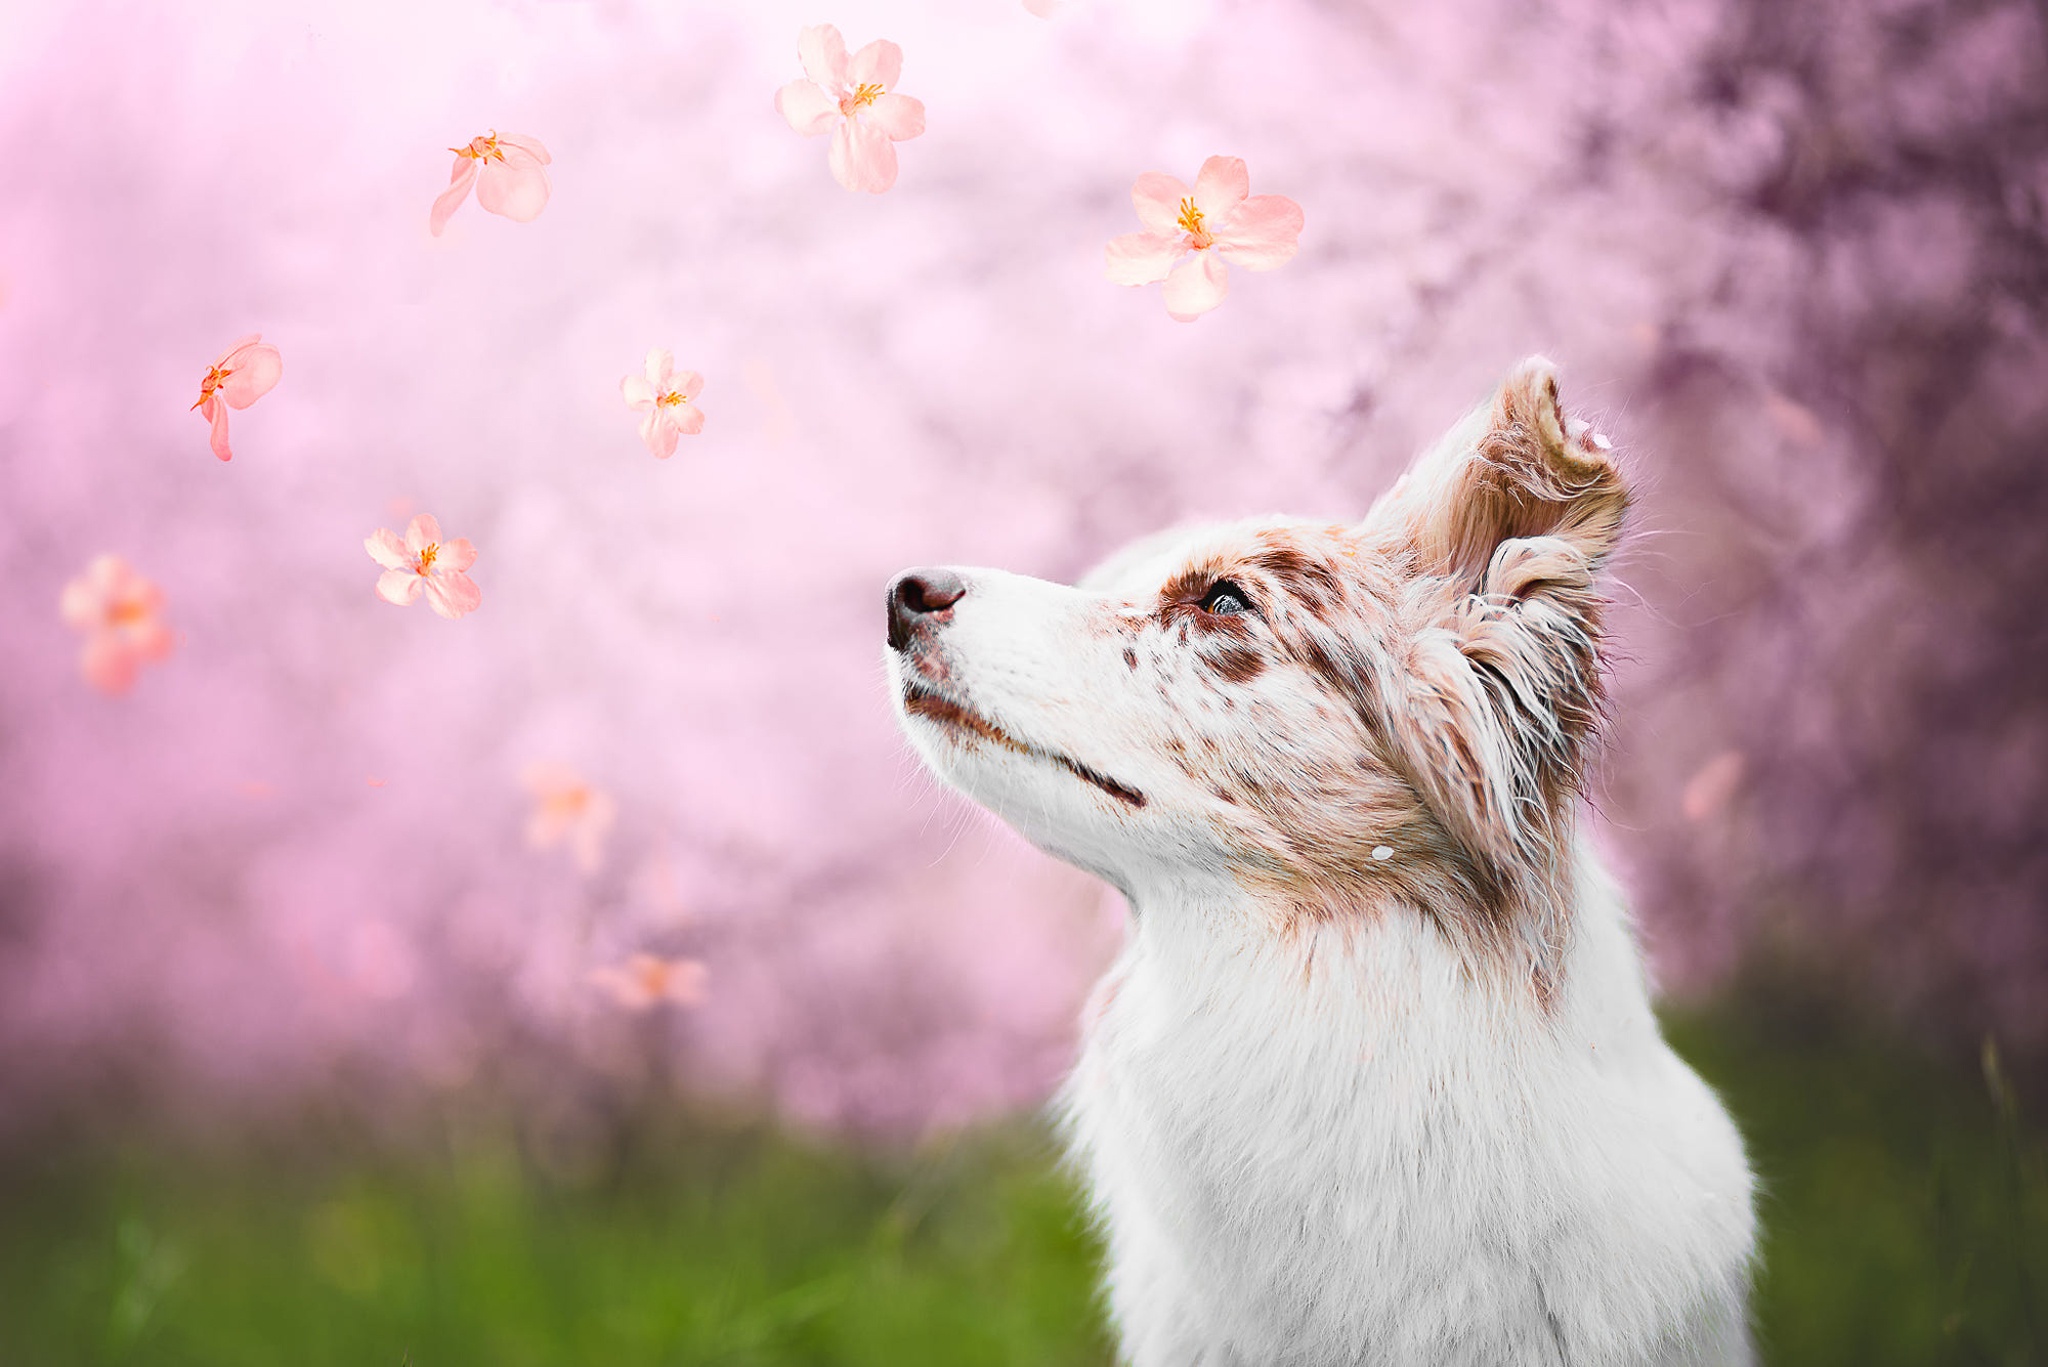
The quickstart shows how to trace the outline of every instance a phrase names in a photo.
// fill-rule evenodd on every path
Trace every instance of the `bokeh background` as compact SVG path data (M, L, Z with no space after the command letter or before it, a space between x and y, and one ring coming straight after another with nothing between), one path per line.
M6 5L0 17L0 1180L0 1361L1106 1361L1086 1232L1031 1113L1070 1059L1079 1000L1120 936L1117 899L934 789L894 735L880 663L882 586L906 564L975 562L1068 579L1134 535L1205 515L1357 516L1411 455L1531 350L1564 363L1567 401L1616 437L1642 483L1640 534L1620 567L1616 720L1592 819L1632 887L1677 1037L1743 1119L1767 1185L1759 1336L1771 1361L2048 1361L2042 1145L2024 1117L2048 1059L2048 641L2036 603L2048 570L2048 11L2027 0L1235 0L1074 0L1041 18L1015 2L448 3ZM1190 326L1102 276L1103 243L1135 228L1130 182L1216 153L1305 209L1301 254ZM886 196L848 194L772 107L804 23L898 41L929 122ZM55 603L64 584L106 551L162 584L181 646L121 699L89 690ZM476 543L483 609L457 622L378 602L362 537L420 510ZM491 128L537 136L554 154L552 203L529 225L463 208L439 239L426 226L455 146ZM254 330L283 353L283 383L233 420L237 459L217 464L191 405L208 359ZM654 460L617 390L653 346L706 375L704 434ZM617 805L595 868L526 840L532 765L568 768ZM592 980L637 952L702 961L702 1002L629 1010Z

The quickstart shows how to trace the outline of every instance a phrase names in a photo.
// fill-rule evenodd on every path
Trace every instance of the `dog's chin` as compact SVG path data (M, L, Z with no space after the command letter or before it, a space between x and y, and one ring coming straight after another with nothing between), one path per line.
M972 781L981 770L1000 787L1037 786L1035 774L1021 785L1015 781L1025 776L1013 772L1021 762L1042 773L1055 770L1114 800L1116 808L1133 812L1148 805L1143 792L1071 756L1019 737L961 700L921 680L907 679L900 684L899 703L907 731L936 772L980 801L989 802L984 783Z

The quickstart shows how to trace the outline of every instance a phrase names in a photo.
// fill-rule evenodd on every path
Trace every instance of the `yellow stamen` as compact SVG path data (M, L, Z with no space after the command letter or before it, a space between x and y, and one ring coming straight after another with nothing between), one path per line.
M662 406L672 407L689 403L688 397L679 390L673 390L665 393L660 397L659 402Z
M230 368L211 366L202 380L202 386L199 398L192 407L196 409L221 388L234 371Z
M1212 246L1213 239L1204 228L1204 214L1196 205L1190 196L1181 200L1177 224L1189 234L1197 251Z
M871 106L884 91L884 86L877 83L863 83L857 87L852 96L852 102L858 106Z
M429 574L437 558L439 549L437 542L424 547L420 553L417 572L422 575Z
M458 155L468 157L474 160L491 160L504 161L505 157L500 147L495 128L488 135L473 138L467 146L449 149Z

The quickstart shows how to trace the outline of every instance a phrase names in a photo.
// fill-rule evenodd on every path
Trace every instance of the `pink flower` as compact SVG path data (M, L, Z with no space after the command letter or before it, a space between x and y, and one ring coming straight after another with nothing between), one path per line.
M591 786L563 765L542 763L529 766L522 778L535 803L526 828L526 840L534 849L548 849L567 840L581 870L591 874L601 866L604 841L616 817L616 804L609 795Z
M439 237L451 215L466 199L473 185L481 208L523 223L534 220L547 204L551 191L545 167L552 159L537 139L520 135L498 133L494 128L486 135L473 138L466 146L448 149L456 153L448 188L435 200L430 217L431 232Z
M282 374L281 356L276 347L261 343L259 333L241 338L212 362L202 380L200 395L193 407L211 422L210 444L214 453L223 462L231 459L227 409L245 409L277 384Z
M665 460L675 452L681 435L696 435L704 425L704 413L693 403L705 384L702 375L693 371L675 372L671 352L657 348L647 354L644 377L630 374L621 381L621 393L629 406L644 415L638 431L651 453Z
M1116 238L1107 247L1107 274L1113 283L1136 286L1165 280L1164 301L1171 317L1186 322L1219 306L1228 291L1225 261L1258 271L1275 269L1295 256L1304 220L1300 205L1281 195L1249 197L1249 179L1243 160L1218 156L1204 162L1192 191L1176 178L1155 171L1138 177L1131 198L1146 230Z
M139 574L121 557L109 554L94 559L83 574L68 583L60 596L60 611L66 623L86 634L80 662L83 675L91 685L107 695L125 694L133 685L142 664L164 660L175 646L174 635L161 619L164 595L156 584Z
M895 184L898 168L894 142L918 137L924 130L924 106L919 100L890 92L901 72L902 50L893 42L877 39L849 57L839 31L831 24L804 28L799 37L799 57L808 79L794 81L777 91L776 106L794 130L807 136L833 132L828 161L835 177L846 189L881 193Z
M632 1010L644 1010L662 1002L671 1002L681 1005L694 1005L702 1001L707 977L707 968L701 961L685 958L665 959L647 953L635 953L623 966L598 968L589 973L590 982L610 994L618 1004Z
M444 542L438 521L429 514L412 517L403 539L382 528L363 542L371 558L386 568L375 586L378 596L395 605L408 606L424 592L431 608L444 618L455 619L479 607L481 591L465 572L474 562L478 553L467 538Z

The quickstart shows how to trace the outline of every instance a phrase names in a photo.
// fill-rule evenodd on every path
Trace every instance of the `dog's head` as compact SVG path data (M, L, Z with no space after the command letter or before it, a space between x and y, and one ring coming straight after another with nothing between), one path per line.
M1129 547L1074 588L989 569L915 569L890 588L888 665L905 731L933 771L1048 850L1129 890L1205 870L1230 878L1297 914L1331 914L1364 894L1401 895L1483 937L1510 931L1536 882L1557 877L1572 805L1601 712L1600 599L1594 575L1617 541L1629 497L1604 439L1561 411L1553 366L1535 357L1417 461L1357 526L1270 519L1167 533ZM1554 928L1528 923L1520 936L1546 939Z

